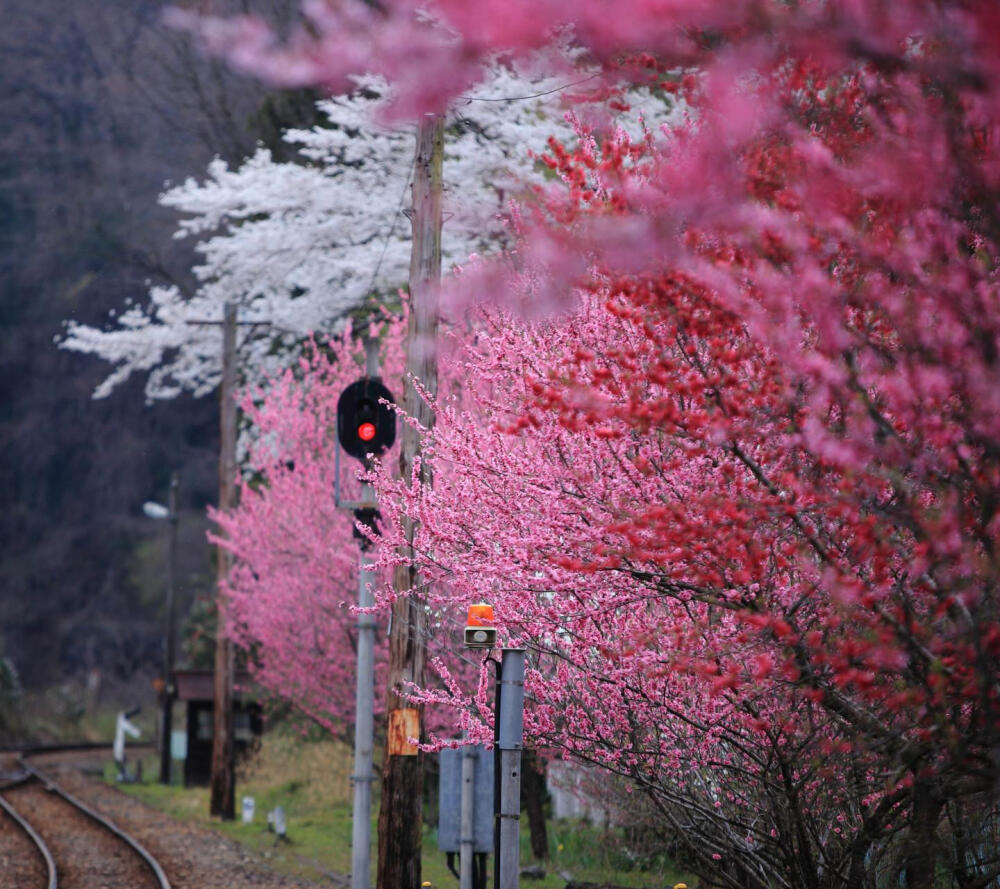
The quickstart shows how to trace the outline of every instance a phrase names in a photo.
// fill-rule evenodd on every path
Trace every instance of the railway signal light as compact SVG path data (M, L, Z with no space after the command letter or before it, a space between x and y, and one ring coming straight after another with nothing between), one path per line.
M338 399L337 410L337 430L339 443L350 456L363 460L370 455L379 456L391 447L395 440L396 432L395 413L391 406L394 402L393 396L381 381L373 377L363 377L345 388Z
M464 632L464 638L465 646L471 648L491 648L496 645L497 633L494 623L494 614L492 605L485 603L477 603L469 606L466 626Z

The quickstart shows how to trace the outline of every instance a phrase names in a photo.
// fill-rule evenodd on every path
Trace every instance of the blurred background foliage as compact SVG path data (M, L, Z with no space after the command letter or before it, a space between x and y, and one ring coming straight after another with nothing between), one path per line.
M155 200L167 183L199 176L215 155L235 163L261 142L279 151L278 135L284 127L313 122L313 94L275 93L200 56L187 38L161 25L162 0L112 0L96 6L48 0L0 0L0 118L0 371L0 650L26 692L71 685L122 701L150 693L150 681L161 663L167 524L143 517L144 500L165 501L171 470L181 474L177 589L181 624L193 601L205 602L214 580L213 556L205 540L205 506L216 501L217 398L145 405L141 380L132 380L104 401L93 401L90 394L109 369L101 360L57 350L53 341L68 318L99 326L131 301L143 302L151 282L191 287L191 243L173 240L176 218ZM13 714L24 699L3 689L0 701L0 743L20 731ZM253 8L247 0L220 0L202 5L224 11ZM290 16L298 4L265 2L270 15Z

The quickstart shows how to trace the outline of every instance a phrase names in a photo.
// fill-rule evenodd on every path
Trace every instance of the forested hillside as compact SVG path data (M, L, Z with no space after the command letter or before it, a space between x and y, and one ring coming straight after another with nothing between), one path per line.
M100 326L113 310L144 299L151 280L189 286L190 245L172 240L175 216L155 202L165 183L199 175L213 155L236 161L285 123L300 121L312 103L269 99L260 85L201 59L185 39L160 24L160 0L113 0L97 5L41 0L1 0L0 13L0 263L0 653L12 659L25 685L40 686L99 670L106 681L121 681L138 671L145 682L159 661L166 527L142 516L143 500L164 500L171 469L181 472L181 538L178 589L182 605L211 588L212 555L204 541L204 506L215 498L217 402L214 398L145 405L139 379L97 402L90 395L108 368L97 360L59 350L53 342L68 318Z

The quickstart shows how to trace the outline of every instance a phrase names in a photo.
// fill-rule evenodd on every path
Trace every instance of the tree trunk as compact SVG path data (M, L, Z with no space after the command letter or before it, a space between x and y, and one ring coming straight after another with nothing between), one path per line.
M904 866L905 870L905 885L911 889L931 889L934 885L938 846L937 830L943 803L941 797L933 782L915 777L914 781L911 819L906 841Z

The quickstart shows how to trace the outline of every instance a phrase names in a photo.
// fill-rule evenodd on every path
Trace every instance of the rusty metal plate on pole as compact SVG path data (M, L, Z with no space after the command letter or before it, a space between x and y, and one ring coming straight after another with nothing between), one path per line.
M420 730L419 711L415 708L400 708L388 711L389 717L387 747L389 755L415 756L418 752L417 746L409 742L409 738L418 738Z

